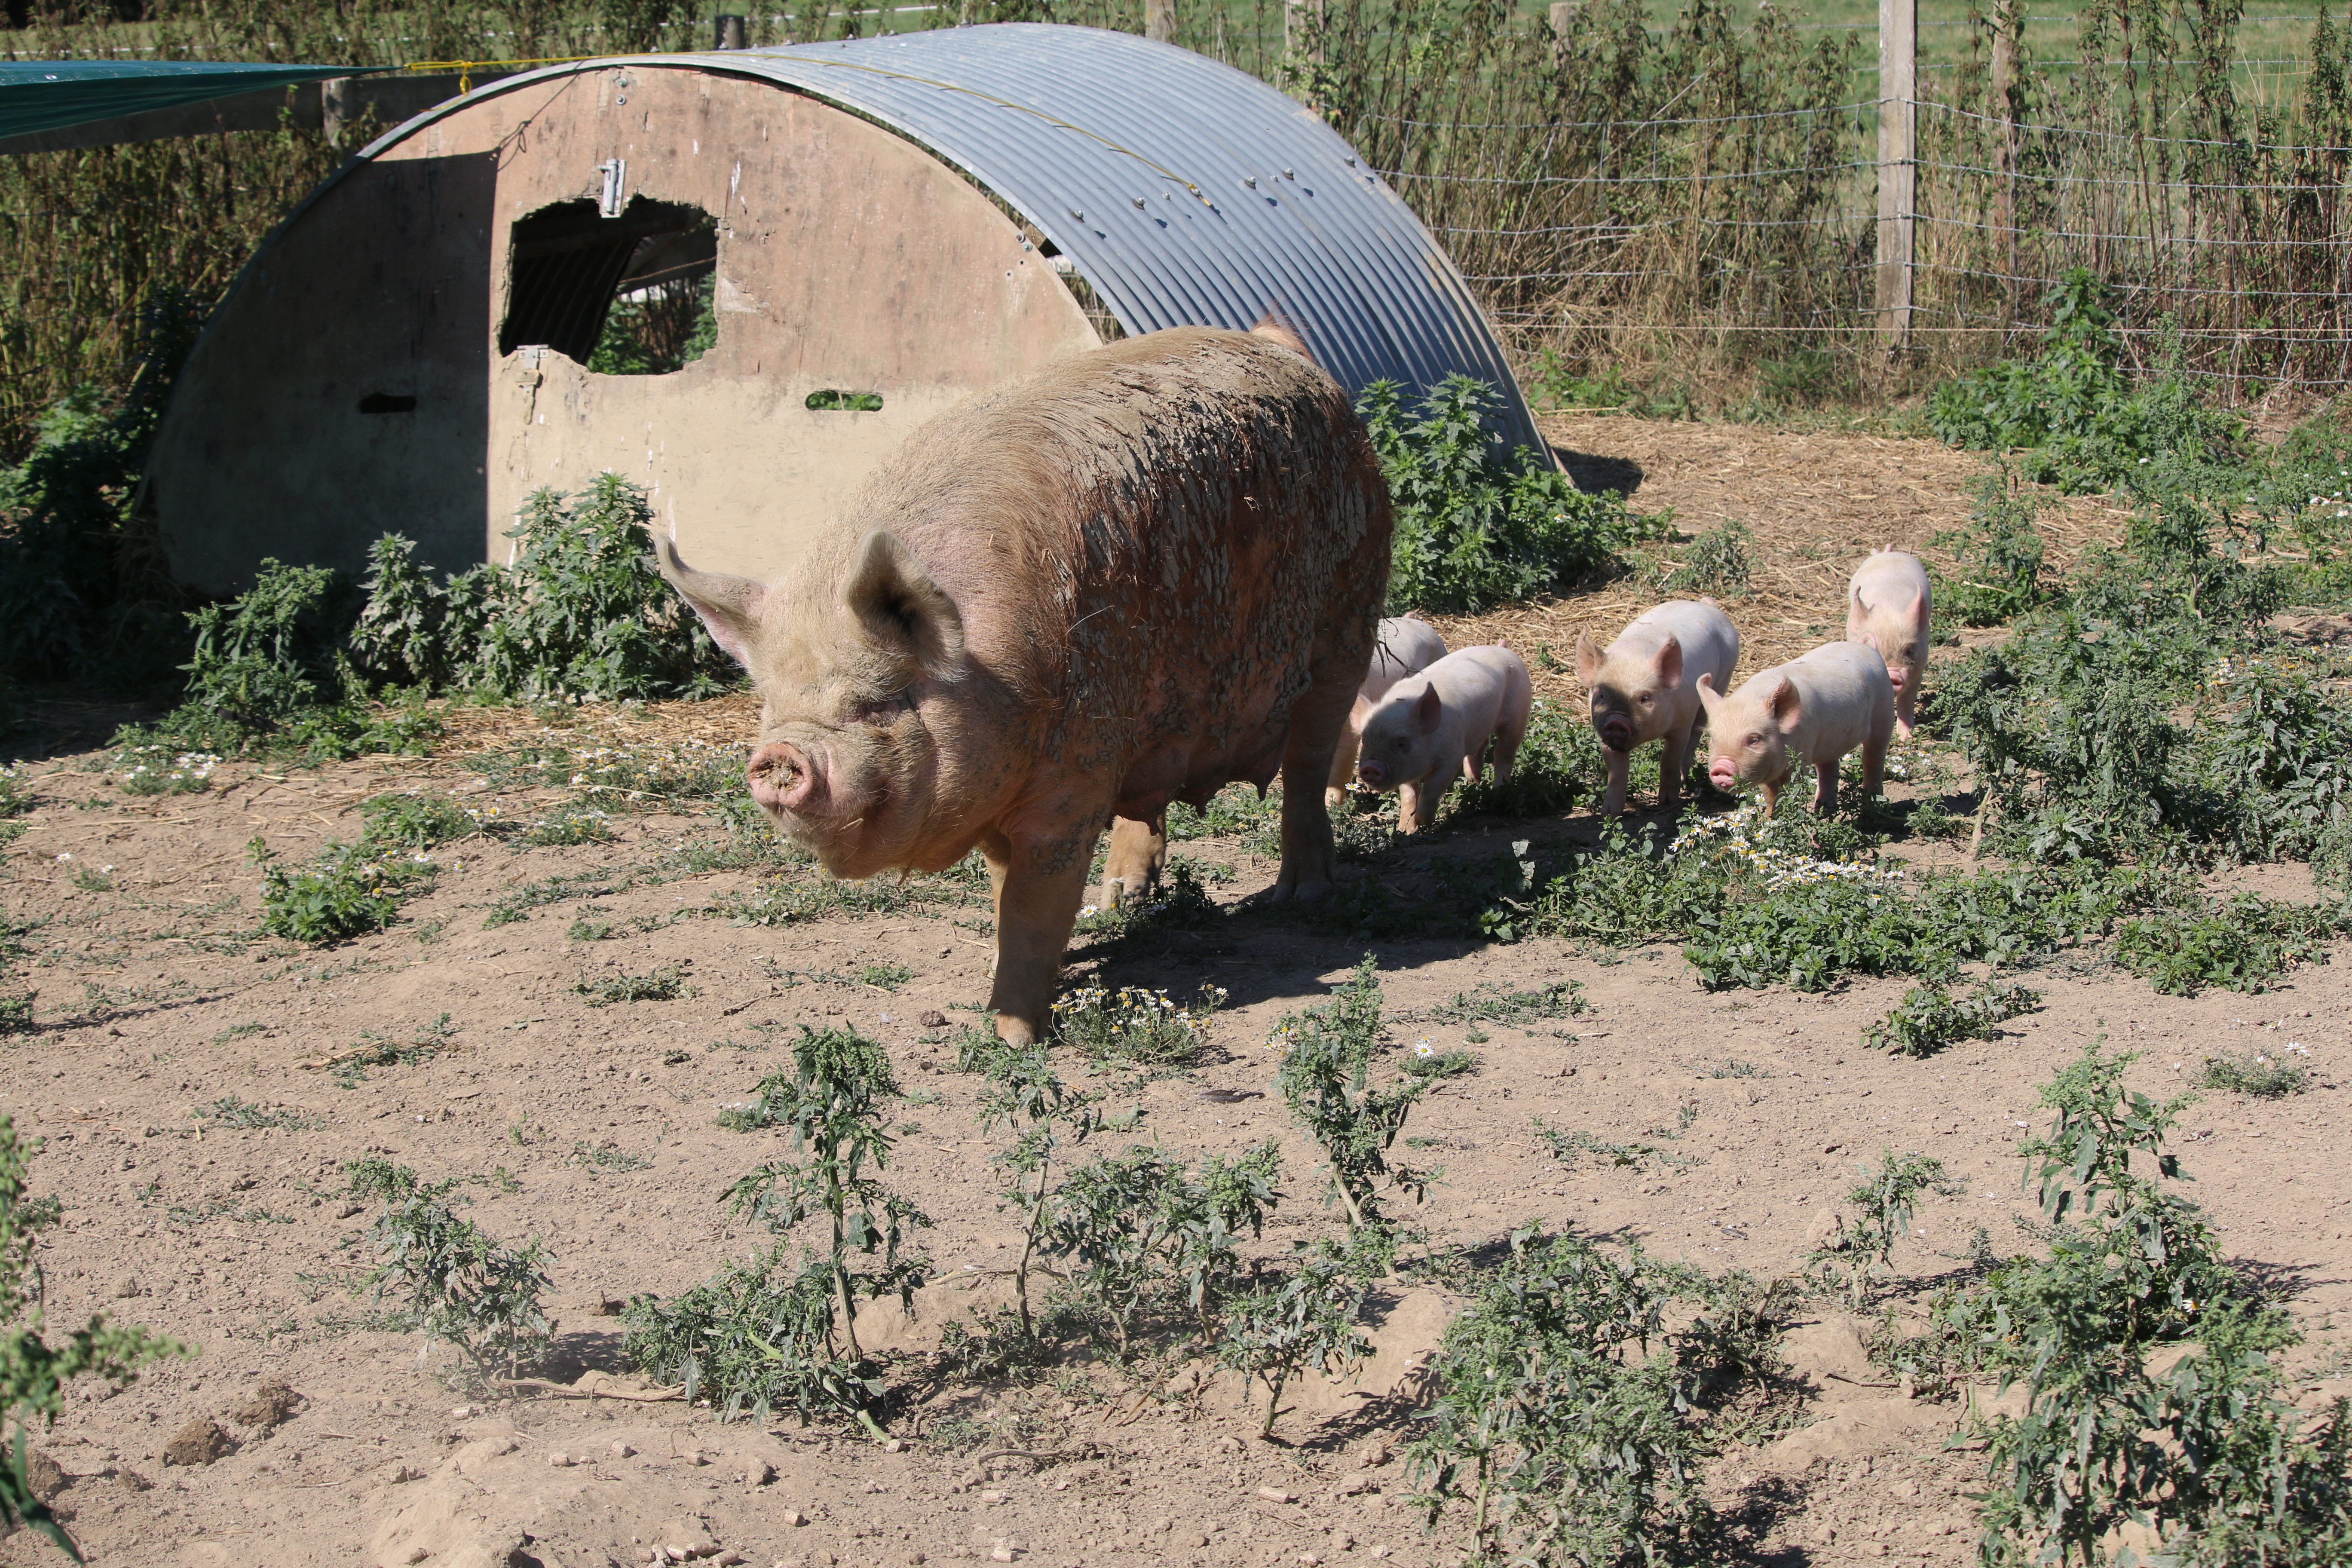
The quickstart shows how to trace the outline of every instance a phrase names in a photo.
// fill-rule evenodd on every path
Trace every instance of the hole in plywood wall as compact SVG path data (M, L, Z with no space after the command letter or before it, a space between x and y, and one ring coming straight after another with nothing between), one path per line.
M638 195L614 218L603 217L595 201L583 197L545 206L516 221L510 230L509 294L499 342L502 355L527 345L544 345L602 374L669 374L708 353L718 334L713 301L718 237L715 220L697 205L655 201Z
M871 412L881 410L885 404L880 395L870 393L854 393L831 389L812 392L805 400L805 406L811 410Z

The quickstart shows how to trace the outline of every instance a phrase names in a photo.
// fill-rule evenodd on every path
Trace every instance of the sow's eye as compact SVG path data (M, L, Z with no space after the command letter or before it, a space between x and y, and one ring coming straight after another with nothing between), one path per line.
M913 706L908 693L903 690L886 699L859 704L853 711L851 717L856 721L865 723L888 723L904 712L910 711Z

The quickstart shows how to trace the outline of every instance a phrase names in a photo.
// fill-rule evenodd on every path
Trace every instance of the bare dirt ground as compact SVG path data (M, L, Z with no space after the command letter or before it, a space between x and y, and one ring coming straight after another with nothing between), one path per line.
M1454 1303L1402 1287L1375 1302L1376 1359L1346 1385L1311 1385L1265 1444L1232 1384L1169 1359L1129 1372L1107 1360L1026 1387L917 1384L895 1451L787 1421L720 1423L709 1409L583 1394L633 1390L611 1307L635 1291L677 1292L763 1239L724 1216L722 1189L779 1147L713 1120L782 1059L792 1026L848 1023L886 1045L911 1098L891 1176L938 1220L923 1242L943 1273L911 1322L877 1313L867 1331L912 1355L937 1346L942 1322L996 1299L1014 1226L993 1204L971 1079L922 1016L980 1004L988 952L977 908L742 928L709 912L751 874L692 870L680 851L726 836L708 815L633 814L610 846L521 849L474 840L443 847L439 881L389 931L322 951L261 937L253 837L291 858L359 832L358 803L382 790L424 786L526 818L561 793L483 790L471 755L542 727L530 713L467 714L436 759L358 762L309 772L224 765L205 794L135 799L91 769L109 712L49 707L25 755L37 805L5 860L0 901L30 921L38 1030L0 1048L0 1106L45 1142L34 1176L66 1209L44 1252L53 1326L103 1310L197 1347L116 1397L87 1393L39 1444L66 1477L58 1507L100 1564L608 1564L675 1544L718 1561L867 1567L966 1559L1066 1565L1454 1563L1464 1549L1458 1523L1424 1533L1392 1445L1412 1432L1426 1361ZM1767 1277L1795 1272L1822 1215L1884 1147L1937 1154L1968 1184L1964 1196L1929 1197L1896 1260L1915 1284L1948 1273L1979 1225L2009 1246L2034 1087L2102 1030L2144 1052L2134 1082L2169 1093L2212 1051L2302 1042L2325 1086L2277 1102L2211 1095L2188 1114L2180 1150L2228 1248L2276 1284L2306 1326L2315 1390L2343 1389L2333 1315L2352 1305L2352 1176L2343 1161L2352 973L2306 966L2272 994L2170 999L2115 971L2044 972L2045 1010L1922 1062L1857 1045L1904 983L1863 981L1824 996L1700 990L1678 953L1405 939L1375 943L1392 1015L1474 987L1581 981L1592 1010L1528 1028L1412 1027L1484 1063L1416 1110L1408 1131L1445 1173L1412 1218L1435 1243L1488 1243L1529 1219ZM1859 1323L1824 1307L1808 1313L1784 1346L1805 1393L1790 1426L1714 1461L1711 1484L1748 1562L1959 1563L1969 1556L1975 1456L1945 1449L1961 1407L1906 1397L1863 1357ZM1556 437L1643 465L1640 504L1759 521L1777 616L1833 621L1848 553L1946 525L1971 466L1932 447L1590 419ZM1142 1133L1187 1154L1282 1139L1288 1192L1267 1248L1327 1229L1309 1150L1272 1098L1210 1101L1203 1090L1267 1089L1277 1020L1325 994L1367 945L1248 902L1276 869L1235 843L1193 841L1183 852L1234 868L1225 921L1102 974L1187 995L1206 981L1231 992L1203 1064L1184 1077L1089 1080L1140 1110ZM341 1164L368 1152L471 1184L469 1216L499 1237L551 1244L562 1397L452 1392L452 1353L388 1331L348 1286L370 1258ZM750 727L746 702L580 717L579 746L693 736L734 745ZM1560 1168L1531 1131L1534 1117L1604 1138L1671 1141L1674 1163ZM447 1014L438 1055L338 1076L320 1064L371 1035L405 1041ZM592 1007L576 983L670 964L690 995ZM1493 852L1532 825L1496 823L1414 846L1405 859ZM492 927L493 904L589 872L605 877ZM207 1420L229 1439L209 1463L170 1463L172 1439ZM238 1419L271 1376L304 1396L282 1422ZM984 1426L991 1446L1064 1457L1001 1460L975 1485L967 1436ZM0 1564L63 1561L23 1533L0 1542ZM1604 600L1545 613L1608 624L1621 608ZM850 978L884 963L911 973L892 991Z

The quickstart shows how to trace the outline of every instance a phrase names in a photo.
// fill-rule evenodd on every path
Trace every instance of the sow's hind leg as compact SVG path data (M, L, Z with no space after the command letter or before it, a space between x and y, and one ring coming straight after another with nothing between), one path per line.
M1113 817L1099 904L1106 910L1118 909L1123 903L1142 901L1157 889L1167 861L1165 809L1147 820Z
M1294 707L1282 764L1282 865L1271 900L1317 901L1328 892L1333 883L1336 859L1333 834L1325 793L1333 756L1362 677L1360 669L1349 679L1324 681L1310 687Z

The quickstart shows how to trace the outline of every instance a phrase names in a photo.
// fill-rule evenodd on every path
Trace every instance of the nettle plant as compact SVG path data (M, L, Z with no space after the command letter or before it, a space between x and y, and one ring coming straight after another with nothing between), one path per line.
M1329 1001L1284 1019L1274 1038L1285 1050L1276 1082L1295 1120L1320 1147L1327 1163L1328 1194L1346 1210L1351 1237L1365 1237L1389 1228L1380 1199L1391 1187L1420 1199L1433 1175L1392 1162L1388 1155L1412 1107L1434 1088L1435 1078L1408 1074L1385 1086L1373 1084L1370 1073L1381 1030L1381 994L1374 955L1366 954L1349 982L1336 990Z
M1244 1265L1237 1249L1244 1232L1255 1238L1279 1201L1279 1149L1271 1138L1238 1156L1206 1155L1198 1170L1154 1145L1136 1144L1073 1168L1053 1194L1045 1241L1052 1255L1067 1262L1069 1294L1109 1316L1123 1356L1131 1351L1138 1325L1155 1315L1181 1313L1204 1332L1214 1330L1214 1314L1244 1288Z
M730 1211L761 1221L779 1239L766 1252L733 1264L671 1302L640 1294L627 1305L625 1351L643 1371L687 1384L690 1397L714 1397L729 1418L791 1404L805 1420L821 1412L849 1415L878 1439L883 1431L877 1415L885 1389L879 1364L860 1347L855 1322L857 1300L896 1295L907 1309L930 1272L929 1260L906 1249L909 1234L932 1223L919 1208L878 1181L895 1142L888 1130L890 1111L902 1094L881 1047L849 1029L803 1029L790 1067L761 1080L754 1102L727 1121L740 1131L787 1131L799 1159L767 1163L739 1179L726 1195ZM796 1266L786 1258L793 1234L813 1226L824 1247L802 1247Z
M1629 512L1619 492L1584 493L1553 464L1528 449L1507 452L1481 422L1497 395L1494 386L1457 374L1432 387L1415 415L1405 412L1398 385L1383 379L1367 387L1359 404L1395 502L1396 522L1389 598L1390 608L1469 613L1554 591L1617 567L1622 546L1654 532L1661 521Z
M2053 1123L2023 1145L2027 1186L2039 1194L2043 1219L2026 1227L2041 1250L1992 1263L1979 1284L1943 1292L1934 1303L1930 1333L1894 1347L1890 1356L1941 1381L1993 1373L2003 1392L2021 1383L2030 1395L2022 1415L1995 1416L1989 1430L1978 1559L1989 1568L2108 1563L2113 1533L2128 1523L2155 1531L2165 1561L2203 1568L2258 1563L2310 1568L2346 1561L2352 1545L2352 1406L2340 1398L2318 1413L2302 1407L2273 1356L2299 1339L2290 1315L2258 1298L2222 1256L2209 1224L2171 1185L2186 1177L2166 1140L2192 1095L2158 1101L2122 1084L2134 1056L2110 1053L2095 1039L2041 1092Z
M545 1269L552 1258L538 1237L519 1247L505 1245L455 1212L455 1193L464 1177L427 1184L410 1168L373 1155L346 1164L349 1189L354 1196L384 1204L373 1229L380 1261L360 1284L381 1302L388 1290L397 1292L408 1321L429 1341L448 1343L465 1355L476 1376L514 1376L544 1355L554 1330L541 1300L552 1285Z
M61 1522L36 1494L28 1473L28 1426L53 1424L63 1410L65 1390L76 1378L93 1375L120 1388L135 1382L140 1367L161 1357L190 1353L181 1343L136 1326L113 1323L99 1313L53 1344L46 1337L41 1270L37 1255L42 1233L58 1223L63 1212L56 1197L29 1195L29 1156L37 1150L16 1131L10 1116L0 1112L0 1417L14 1428L0 1455L0 1528L30 1527L80 1563L83 1556Z
M1688 1335L1669 1335L1665 1312L1679 1297L1709 1294L1702 1276L1652 1262L1636 1246L1616 1253L1573 1236L1544 1236L1530 1228L1512 1235L1508 1259L1478 1281L1476 1299L1449 1325L1434 1365L1441 1390L1427 1433L1412 1443L1407 1457L1424 1491L1416 1500L1433 1522L1450 1500L1465 1500L1482 1555L1548 1568L1594 1568L1714 1562L1715 1523L1704 1488L1705 1436L1687 1415L1719 1336L1705 1316Z
M1913 1151L1899 1154L1886 1149L1874 1171L1866 1165L1855 1167L1863 1180L1846 1194L1852 1215L1838 1215L1835 1233L1822 1246L1807 1255L1806 1263L1820 1269L1831 1288L1842 1288L1858 1310L1867 1302L1871 1280L1894 1273L1892 1257L1896 1239L1908 1233L1917 1198L1926 1191L1951 1196L1965 1191L1965 1184L1951 1180L1940 1160Z

